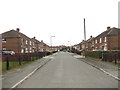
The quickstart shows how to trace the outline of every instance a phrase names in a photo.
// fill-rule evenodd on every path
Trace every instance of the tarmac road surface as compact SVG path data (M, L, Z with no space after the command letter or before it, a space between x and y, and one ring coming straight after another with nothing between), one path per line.
M52 60L51 60L30 77L18 86L17 88L118 88L118 81L106 74L99 70L95 68L90 65L89 65L82 61L77 59L69 54L68 52L58 52L57 55L53 56Z

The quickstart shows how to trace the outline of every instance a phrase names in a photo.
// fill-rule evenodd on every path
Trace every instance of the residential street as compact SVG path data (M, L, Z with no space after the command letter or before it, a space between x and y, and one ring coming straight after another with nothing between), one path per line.
M16 88L118 88L118 81L113 78L105 73L90 65L86 63L81 60L79 60L72 56L70 53L66 52L59 52L55 55L54 55L52 59L45 65L41 68L35 73L30 77L27 79Z

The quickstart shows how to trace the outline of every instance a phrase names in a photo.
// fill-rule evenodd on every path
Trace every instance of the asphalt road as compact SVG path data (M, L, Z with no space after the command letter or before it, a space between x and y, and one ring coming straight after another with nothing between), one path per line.
M84 62L77 59L69 54L70 53L64 52L59 52L58 54L53 57L51 61L50 61L45 65L41 68L34 74L18 86L17 88L118 88L118 81L108 75L93 67L92 66L85 63Z

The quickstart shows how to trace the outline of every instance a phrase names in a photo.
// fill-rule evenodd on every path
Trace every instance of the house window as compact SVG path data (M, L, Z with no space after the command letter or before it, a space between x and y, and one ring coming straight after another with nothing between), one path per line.
M104 49L104 51L107 51L107 44L105 44Z
M34 52L34 49L31 51Z
M28 41L26 39L26 44L28 44Z
M24 53L24 49L21 49L21 53Z
M104 41L105 43L107 41L105 36Z
M32 44L31 40L30 42L30 46Z
M26 53L28 53L28 48L26 48Z
M5 43L6 43L6 39L2 39L2 42Z
M33 41L33 45L34 47L34 43Z
M95 41L97 45L97 40L95 40Z
M30 54L32 52L32 48L30 46Z
M3 50L6 50L6 48L3 48Z
M100 38L100 43L102 43L102 38Z

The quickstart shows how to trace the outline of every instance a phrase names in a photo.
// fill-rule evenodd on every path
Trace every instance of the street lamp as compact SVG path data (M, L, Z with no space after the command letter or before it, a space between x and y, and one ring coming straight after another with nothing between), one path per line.
M51 36L50 38L51 50L52 52L52 37L56 37L55 36Z
M70 41L68 41L69 45L70 45L69 47L70 53L72 50L72 46Z

